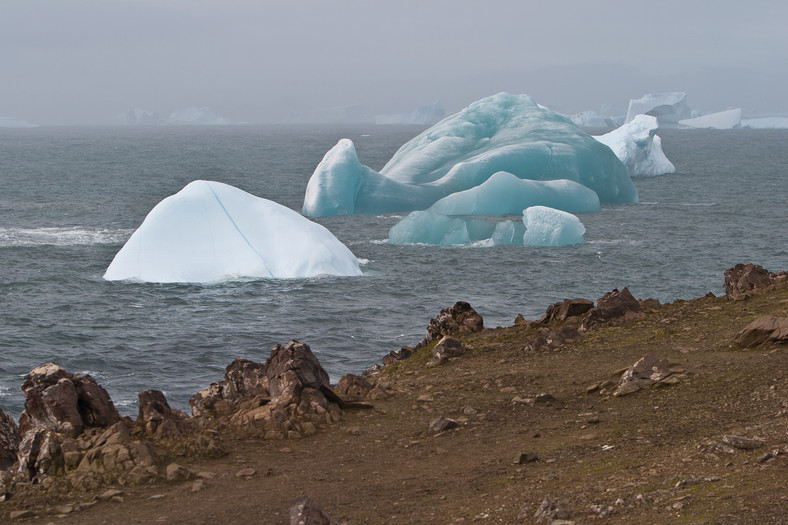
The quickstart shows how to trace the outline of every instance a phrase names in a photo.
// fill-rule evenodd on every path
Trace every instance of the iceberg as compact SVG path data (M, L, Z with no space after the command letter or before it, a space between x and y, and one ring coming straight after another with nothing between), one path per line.
M732 129L741 127L742 121L741 116L742 112L740 108L713 113L678 121L679 128L702 129Z
M183 109L177 110L170 114L171 115L159 123L166 125L206 125L210 126L229 125L234 125L237 123L229 119L217 116L211 108L207 107L189 107Z
M232 186L218 182L198 180L190 183L176 194L164 199L152 209L143 222L116 255L104 274L104 279L111 281L126 280L163 283L170 282L205 283L237 278L308 278L322 275L353 276L361 275L358 261L348 248L324 227L279 204L250 194Z
M410 113L396 114L388 114L378 115L374 117L375 123L381 125L432 125L442 120L445 116L445 110L443 106L439 101L428 105L420 106Z
M121 116L126 125L155 125L159 123L160 119L159 115L153 111L137 108L130 110L125 114Z
M543 181L565 179L584 185L594 191L603 203L637 203L637 192L625 167L612 151L581 130L569 119L537 104L528 96L503 93L474 102L462 111L443 120L403 145L379 173L359 163L353 143L343 138L323 159L309 180L302 210L308 217L358 213L393 213L425 209L447 195L479 186L500 170L522 179Z
M601 210L598 196L594 191L578 183L568 180L537 181L521 179L508 172L497 172L479 186L449 195L439 200L427 210L444 215L506 215L519 214L526 208L536 205L543 205L571 212L592 212Z
M586 230L579 219L570 213L543 206L532 206L522 211L522 223L507 220L494 223L481 218L470 216L448 216L429 210L411 212L389 230L389 240L390 244L430 244L442 246L469 244L484 241L483 246L498 245L559 246L585 243L583 237Z
M587 128L609 128L607 129L618 127L617 119L613 117L603 117L593 110L587 110L570 116L569 117L577 126Z
M747 119L742 119L741 124L743 128L758 129L788 129L788 117L784 116L766 116L762 117L755 117Z
M523 222L525 226L525 232L523 236L523 244L531 246L564 246L584 243L583 235L586 231L579 218L569 213L543 206L534 206L523 211Z
M623 163L632 177L661 175L676 172L675 167L665 155L662 149L660 137L655 134L658 127L657 117L642 114L636 116L632 121L606 134L594 137L599 141L609 147Z
M678 121L692 117L691 111L686 101L686 93L680 92L671 92L667 93L657 93L647 94L640 98L630 100L625 123L630 123L638 114L646 114L658 118L659 127L666 128L678 128Z
M32 128L39 127L38 124L32 123L26 121L13 118L9 117L0 117L0 128Z

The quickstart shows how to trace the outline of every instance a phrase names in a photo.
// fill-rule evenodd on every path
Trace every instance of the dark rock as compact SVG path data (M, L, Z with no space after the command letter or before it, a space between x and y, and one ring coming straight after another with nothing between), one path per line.
M431 361L427 363L427 366L436 366L445 363L449 358L461 356L464 352L464 349L460 341L450 336L444 336L435 346L431 351L432 359Z
M139 408L137 420L137 424L142 426L149 435L161 438L161 437L172 438L181 435L185 429L185 424L186 416L183 412L171 409L163 393L157 390L147 390L139 393L138 397L139 401Z
M25 398L25 410L20 420L20 434L24 434L33 429L42 428L54 431L66 437L77 437L85 427L108 426L119 420L120 416L106 391L90 376L70 374L61 367L53 363L47 363L29 372L23 381L22 388Z
M514 461L515 464L522 464L534 462L538 461L538 455L534 452L530 451L528 452L519 454Z
M523 350L527 352L530 351L536 351L548 345L548 342L546 338L542 336L537 336L526 345Z
M443 417L439 417L431 421L429 425L429 430L434 433L437 433L459 427L459 424L457 421L447 418Z
M235 409L235 405L243 400L259 397L269 397L269 385L265 365L247 359L237 358L231 364L227 366L224 378L221 382L212 383L209 387L191 397L189 402L193 416L197 417L204 416L215 417L229 414Z
M602 324L615 324L633 321L645 317L645 315L640 304L631 294L627 288L620 291L616 289L599 298L597 302L597 307L592 309L581 324L580 331L586 331Z
M666 362L660 360L653 354L649 353L624 372L613 395L618 397L630 394L643 389L647 388L656 383L662 382L669 378L673 373L668 366Z
M340 396L358 399L366 397L373 390L373 385L366 379L362 376L351 374L346 374L340 378L335 389Z
M60 445L59 435L54 431L42 427L26 432L19 446L19 473L24 481L31 482L40 482L43 478L64 473L65 465Z
M308 345L296 341L292 341L285 346L277 345L272 349L271 354L265 365L267 375L269 382L269 390L272 398L289 399L297 397L304 388L308 387L317 390L330 389L328 375L312 352Z
M724 276L724 289L727 298L735 300L746 298L761 289L768 287L772 282L768 271L761 266L751 263L742 264L740 263L725 271Z
M483 329L483 318L473 309L468 302L460 301L448 308L444 308L436 318L430 320L426 333L425 338L420 345L424 346L447 335L454 335L478 332Z
M552 304L547 308L546 312L539 320L540 323L549 323L557 321L563 321L572 317L583 315L594 307L593 301L581 298L574 299L565 299L564 301Z
M302 496L296 499L290 510L290 525L338 525L335 521L323 511L317 502L306 496Z
M556 398L552 395L548 393L542 393L537 395L534 399L535 403L551 403L556 401Z
M758 318L746 326L735 338L735 343L744 348L750 348L755 347L767 342L782 343L788 342L788 318L784 318L772 316L765 316Z
M661 305L659 299L649 298L648 299L638 300L641 306L644 311L652 311L658 309Z
M17 461L17 454L21 438L18 428L14 420L11 416L0 410L0 470L6 469L12 465Z

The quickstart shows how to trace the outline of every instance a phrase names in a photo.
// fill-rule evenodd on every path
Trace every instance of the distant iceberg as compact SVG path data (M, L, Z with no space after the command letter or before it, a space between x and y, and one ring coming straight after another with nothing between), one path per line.
M661 138L655 134L658 127L657 117L642 114L636 116L632 121L606 134L594 137L599 141L609 147L624 164L632 177L661 175L676 172L675 167L665 155L661 147Z
M495 223L481 218L469 216L446 216L429 210L411 212L389 230L389 243L394 244L430 244L444 246L476 243L483 246L500 245L561 246L584 243L585 228L577 217L569 213L544 206L532 206L522 211L522 223L506 220Z
M284 121L291 123L330 124L339 124L370 123L366 106L359 104L344 105L322 108L307 112L292 112Z
M208 181L194 181L172 196L166 198L156 205L114 258L103 277L108 281L131 280L147 282L185 282L202 283L241 278L305 278L323 275L356 276L361 274L358 261L351 251L323 226L312 222L290 209L223 183Z
M409 125L432 125L442 120L445 116L445 110L443 106L439 101L428 105L420 106L415 110L409 113L395 114L388 114L378 115L374 117L375 123L382 125L386 124Z
M160 121L160 117L156 112L138 108L130 110L124 115L122 115L123 122L127 125L157 125Z
M33 128L40 126L37 124L9 117L0 117L0 128Z
M234 125L238 123L223 117L218 117L210 107L188 107L173 112L166 118L160 121L161 124L168 125L184 125L207 126L213 126Z
M574 114L569 117L577 126L585 128L615 128L619 126L623 123L623 118L609 117L604 117L600 115L595 111L591 110L587 110L579 113Z
M683 119L678 122L679 128L700 129L733 129L741 127L742 123L741 116L742 112L741 108L737 108L720 112L713 113L687 119Z
M656 117L658 119L659 127L666 128L677 128L680 120L691 118L692 114L691 110L687 104L686 97L686 93L680 92L670 92L666 93L655 93L647 94L638 99L630 99L625 123L630 123L638 114L644 114Z
M308 182L302 212L309 217L359 213L391 213L425 209L447 195L479 186L500 170L524 179L545 181L567 179L592 189L603 203L631 203L637 201L637 192L625 167L610 149L583 132L569 119L537 104L528 96L502 93L475 102L462 111L445 119L402 146L380 172L361 165L352 142L345 138L326 154Z
M755 117L746 119L742 119L741 124L742 128L759 129L788 129L788 117L784 116L767 116L763 117Z

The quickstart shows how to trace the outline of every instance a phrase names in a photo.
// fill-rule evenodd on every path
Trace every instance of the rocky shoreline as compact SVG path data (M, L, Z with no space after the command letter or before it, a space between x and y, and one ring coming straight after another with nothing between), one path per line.
M265 364L238 358L226 368L225 377L189 399L192 415L170 408L161 390L140 392L138 418L121 417L107 393L91 376L70 373L51 362L32 370L21 383L26 405L18 424L8 414L0 413L0 516L11 519L30 519L75 516L105 501L123 502L123 487L186 483L197 493L211 483L212 474L183 466L184 458L209 460L231 456L235 440L289 443L340 428L346 420L380 412L379 403L402 396L401 370L410 367L407 375L418 377L421 370L446 368L474 350L473 337L496 332L484 328L482 317L466 302L459 301L430 320L424 339L415 345L390 352L362 375L346 375L335 385L329 384L329 377L306 344L296 341L274 347ZM585 299L568 299L550 306L542 318L531 322L518 315L511 330L515 329L522 356L559 351L613 327L632 324L660 311L663 306L653 299L637 300L626 288L606 294L595 302ZM632 363L609 378L579 387L585 395L621 397L652 388L669 387L691 380L690 370L646 351ZM772 273L754 264L738 264L724 273L724 287L727 301L741 301L787 287L788 277L784 271ZM731 344L740 349L788 343L788 317L770 314L757 317L738 330ZM290 523L332 523L330 519L313 500L293 495ZM546 497L528 519L550 523L579 522L561 504ZM767 445L763 440L728 434L706 446L709 452L756 449ZM466 406L457 417L431 417L425 433L439 436L463 426L476 410ZM535 392L531 395L514 395L513 406L541 407L559 404L552 392ZM535 452L525 452L516 458L517 465L539 460ZM763 462L788 454L788 448L770 450ZM668 316L660 321L667 330L679 320ZM430 393L425 391L413 404L429 403ZM604 518L611 514L606 506L594 517Z

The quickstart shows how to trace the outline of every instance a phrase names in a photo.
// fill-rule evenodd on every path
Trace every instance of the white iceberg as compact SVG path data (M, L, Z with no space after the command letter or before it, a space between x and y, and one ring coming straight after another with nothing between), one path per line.
M32 128L39 127L38 124L32 123L26 121L13 118L9 117L0 117L0 128Z
M159 115L153 111L137 108L129 110L122 118L126 125L155 125L159 123L160 119Z
M462 111L445 119L402 146L379 173L360 164L351 141L344 139L328 152L311 177L306 189L303 212L307 217L359 213L390 213L426 209L442 197L478 186L499 171L506 171L522 179L545 180L567 179L583 185L596 192L602 203L637 203L637 192L624 166L612 152L581 130L566 117L538 105L528 96L502 93L475 102Z
M677 128L680 120L691 118L691 110L687 104L686 99L686 93L680 92L670 92L666 93L655 93L647 94L638 99L630 99L625 123L631 122L638 114L644 114L657 117L659 126L663 128Z
M523 222L525 226L525 232L523 236L523 244L531 246L561 246L585 243L583 236L586 230L579 218L569 213L562 211L542 206L534 206L523 211Z
M733 129L741 127L742 123L741 116L742 112L741 108L733 109L681 120L678 122L679 128L702 129Z
M161 124L168 125L220 126L225 125L234 125L237 123L224 117L218 117L210 107L189 107L177 110L171 113L170 116L160 122Z
M190 183L176 194L166 198L156 205L114 258L103 278L107 280L132 280L148 282L185 282L204 283L239 278L307 278L321 275L354 276L361 274L357 258L326 228L277 203L255 196L227 184L199 180Z
M519 213L526 208L537 205L547 206L570 212L592 212L601 210L598 196L595 192L580 184L569 180L538 181L521 179L508 172L497 172L479 186L449 195L439 200L427 210L444 215L510 215Z
M609 147L623 163L632 177L645 176L653 176L676 172L674 166L665 155L661 146L661 139L656 133L658 126L657 117L642 114L636 116L632 121L606 134L594 137L599 141Z

